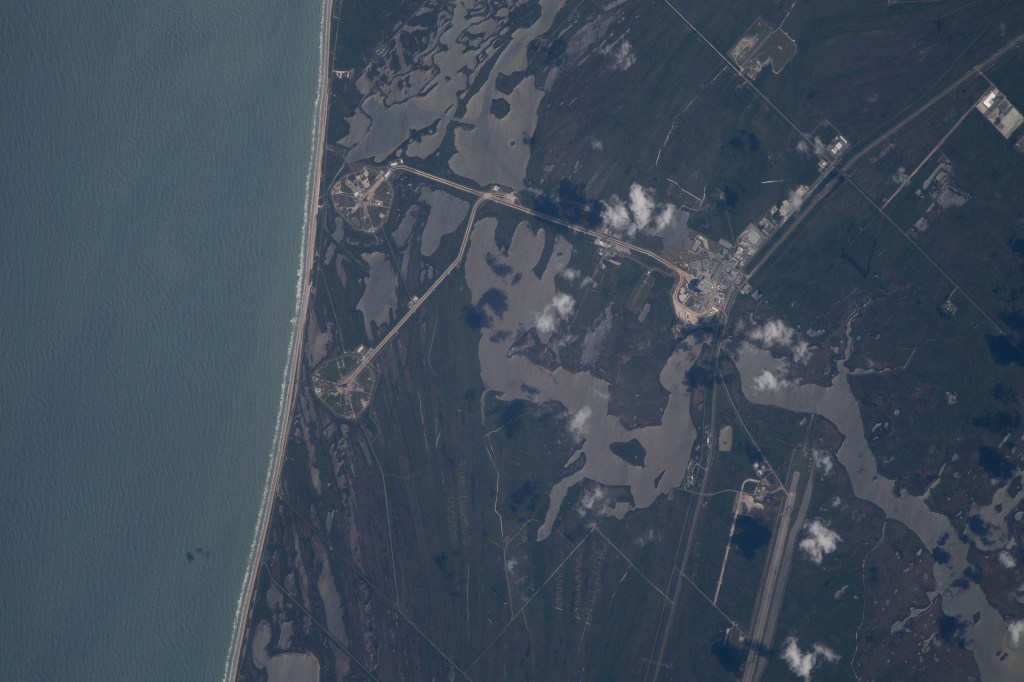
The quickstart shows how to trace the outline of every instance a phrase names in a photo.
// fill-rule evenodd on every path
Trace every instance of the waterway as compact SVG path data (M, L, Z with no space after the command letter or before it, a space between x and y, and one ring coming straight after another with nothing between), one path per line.
M14 680L219 680L223 673L272 447L295 308L319 80L322 3L316 0L286 5L261 0L137 3L120 0L80 3L59 0L48 3L6 3L0 13L5 62L0 74L0 118L5 136L0 197L4 222L0 234L0 450L4 473L0 480L0 678Z
M536 536L542 541L552 533L568 492L586 479L602 487L587 510L595 515L621 518L633 510L646 508L683 481L696 431L688 410L690 396L681 381L698 356L692 348L680 346L661 369L660 384L670 395L659 425L627 430L616 415L609 414L609 383L587 372L572 372L560 367L552 371L535 364L523 355L510 354L510 346L527 330L535 328L542 343L551 343L553 334L562 333L570 314L567 303L576 299L556 288L556 279L565 273L572 255L572 245L560 236L555 239L552 253L540 278L532 271L542 256L545 240L543 232L534 233L524 221L517 227L507 255L503 254L495 242L497 220L485 217L475 224L466 261L466 280L476 301L494 287L507 301L507 307L480 338L479 357L483 381L488 391L496 391L505 400L559 401L567 410L570 428L579 443L566 465L585 455L585 464L553 485L546 516ZM612 444L637 440L647 454L643 465L629 463L612 452ZM612 503L602 488L609 486L627 486L633 502ZM507 274L496 277L495 268ZM561 298L561 310L553 303Z
M940 546L951 556L945 564L935 563L934 574L938 593L942 595L942 607L946 614L959 617L967 624L967 638L985 682L1019 680L1024 672L1024 652L1011 645L1007 621L989 603L980 587L972 581L965 589L953 584L970 565L967 558L969 540L960 534L947 517L931 510L924 496L915 496L904 490L897 491L894 482L879 473L875 457L868 444L858 403L850 388L845 360L838 362L838 372L828 387L790 381L787 360L773 357L769 351L745 343L737 363L741 376L744 394L752 402L780 407L793 411L819 414L834 424L846 438L836 455L850 476L854 495L880 507L889 518L899 521L912 530L929 550ZM768 371L777 379L772 382L755 382ZM849 359L851 342L848 338L845 359ZM760 389L759 384L776 386L770 390Z

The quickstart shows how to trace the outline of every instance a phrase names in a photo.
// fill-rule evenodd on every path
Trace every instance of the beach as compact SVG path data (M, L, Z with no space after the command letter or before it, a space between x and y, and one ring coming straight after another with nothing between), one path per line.
M323 4L317 0L285 8L269 2L143 4L109 0L102 4L51 3L0 8L0 32L10 52L0 79L0 120L8 134L1 193L5 219L0 235L0 345L0 445L3 455L0 576L0 673L4 679L207 680L222 678L274 444L292 352L307 259L307 214L314 183Z
M299 293L293 334L290 344L290 355L275 436L274 452L261 502L255 537L253 542L232 632L232 643L224 680L234 679L243 646L245 630L242 624L248 611L269 526L271 508L278 486L287 443L290 422L300 375L300 369L303 347L303 333L312 286L312 273L316 244L316 227L319 215L320 189L322 178L322 159L327 120L330 79L329 57L333 0L324 0L320 47L321 57L316 129L313 155L311 159L312 175L307 188L309 195L304 238L303 260L300 269Z

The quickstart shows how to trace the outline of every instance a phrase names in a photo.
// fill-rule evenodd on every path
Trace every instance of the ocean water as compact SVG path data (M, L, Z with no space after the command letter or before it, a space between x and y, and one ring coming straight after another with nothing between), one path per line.
M0 465L0 680L221 680L269 460L293 321L319 75L322 0L300 2L191 0L155 2L53 0L5 3L0 8L0 126Z

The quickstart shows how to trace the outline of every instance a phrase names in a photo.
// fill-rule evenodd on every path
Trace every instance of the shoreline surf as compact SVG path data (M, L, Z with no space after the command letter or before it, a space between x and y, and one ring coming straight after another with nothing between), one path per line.
M321 15L319 58L320 81L316 103L310 165L307 175L307 202L304 210L302 237L300 241L300 263L296 279L296 304L279 402L272 447L255 529L232 626L230 650L225 665L223 681L228 682L236 677L246 630L244 620L254 590L259 562L266 541L272 504L277 489L287 441L287 425L291 420L298 380L303 345L304 327L311 287L311 271L315 255L316 231L323 164L323 151L326 129L330 82L330 69L329 58L332 14L334 0L324 0Z

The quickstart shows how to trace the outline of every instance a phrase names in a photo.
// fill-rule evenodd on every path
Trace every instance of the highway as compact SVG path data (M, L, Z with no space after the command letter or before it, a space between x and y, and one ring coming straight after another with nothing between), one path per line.
M301 296L296 309L297 328L288 363L288 378L281 416L281 423L242 596L226 676L232 680L237 676L259 564L265 549L273 501L276 496L300 379L305 325L312 288L312 273L315 260L325 132L329 105L333 0L324 0L325 28L317 135L305 250L303 254ZM508 193L479 190L406 165L397 165L385 170L386 176L408 173L475 197L456 258L419 298L412 301L407 311L371 351L367 351L349 377L357 376L383 352L420 308L463 263L479 208L489 202L556 225L658 263L677 279L672 298L692 278L689 273L657 253L613 236L587 228L520 206ZM802 513L790 524L800 474L794 473L760 592L750 635L754 644L769 647L786 581L795 538L800 526ZM1023 32L908 114L845 162L842 166L848 173L859 161L945 97L1024 42ZM654 673L655 680L662 666L682 586L684 570L690 554L700 513L699 502L677 568L672 606L665 623ZM749 274L755 273L835 185L825 172L814 182L803 210L771 244ZM664 0L767 104L806 140L806 136L669 2ZM743 680L754 680L762 667L757 664L758 651L750 650ZM715 454L713 444L709 449L706 466L709 471ZM800 512L804 512L810 494L809 480ZM927 260L955 284L939 265L921 251ZM872 205L894 226L903 231L872 201ZM710 421L714 433L713 388ZM722 342L720 337L714 360L716 365ZM723 309L727 322L731 300ZM708 478L705 474L701 487L702 494Z
M837 183L837 178L833 177L825 182L829 176L831 167L821 174L809 188L805 200L805 204L781 232L772 239L756 254L751 262L753 263L746 275L748 280L753 277L762 266L769 261L771 257L780 246L784 244L794 231L813 210L831 191ZM824 181L825 185L819 193L818 191Z
M498 192L486 192L474 189L421 170L404 165L400 165L390 168L389 173L400 172L407 172L439 183L454 189L479 196L498 204L518 211L536 218L556 224L576 232L626 249L635 254L640 254L650 258L662 265L676 276L691 279L691 275L657 253L605 233L585 228L528 208L504 198L506 193Z
M702 453L706 454L704 464L705 472L701 479L700 487L693 499L695 503L694 516L688 527L681 532L674 559L675 585L672 595L671 607L663 625L663 630L656 658L652 661L645 676L651 675L652 682L657 682L658 678L665 666L664 661L682 592L683 580L698 529L703 502L714 461L717 447L717 440L714 436L717 432L715 419L718 384L716 380L712 385L710 396L706 396L702 426L699 436L702 440ZM724 316L712 360L714 371L713 376L717 375L719 359L723 348L732 302L731 297L724 307ZM685 534L686 540L681 560L678 555ZM713 434L709 442L705 440L708 433Z
M292 343L286 392L283 398L281 418L272 465L258 520L257 537L254 543L236 618L235 629L228 666L225 672L225 681L237 679L238 671L258 570L264 551L272 513L273 501L277 494L297 391L300 380L305 324L312 287L312 275L315 256L324 145L330 96L331 56L334 0L324 0L323 7L324 30L321 81L320 81L317 142L313 158L314 170L309 197L306 251L303 256L302 270L303 282L295 319L297 325Z
M938 263L898 224L885 211L885 206L878 205L849 175L855 164L926 111L973 77L983 75L983 71L1012 50L1024 43L1024 32L1009 41L983 61L972 67L961 76L908 114L843 163L836 165L848 184L870 204L882 217L889 224L903 235L915 250L947 280L1001 335L1009 337L1006 331L952 276L947 270ZM819 194L813 194L820 184L829 174L827 169L812 186L806 197L814 197L809 200L787 228L773 239L756 256L756 265L747 272L748 281L783 244L796 228L828 194L835 185L835 178L828 182Z
M398 333L428 299L460 265L467 249L476 215L481 205L489 199L490 195L486 193L480 193L479 198L473 205L469 215L466 229L456 258L435 281L422 296L414 300L404 315L373 349L366 353L344 381L343 386L349 383L357 377L383 352Z
M408 173L477 197L471 209L458 253L453 261L424 293L413 301L404 315L375 346L361 357L359 362L342 383L343 387L355 379L384 351L403 327L461 264L467 250L476 216L481 206L488 201L520 212L535 218L553 223L596 240L600 240L627 250L632 254L645 256L661 264L671 272L676 280L672 296L676 299L678 290L692 279L691 275L655 252L604 233L588 229L527 208L507 198L507 193L499 191L482 191L407 165L402 164L389 167L385 173L385 178L401 173Z
M940 101L953 91L974 77L980 75L983 70L997 61L1008 52L1024 42L1024 33L1018 35L986 59L972 67L959 78L903 118L852 157L843 165L848 172L858 161L923 113Z

